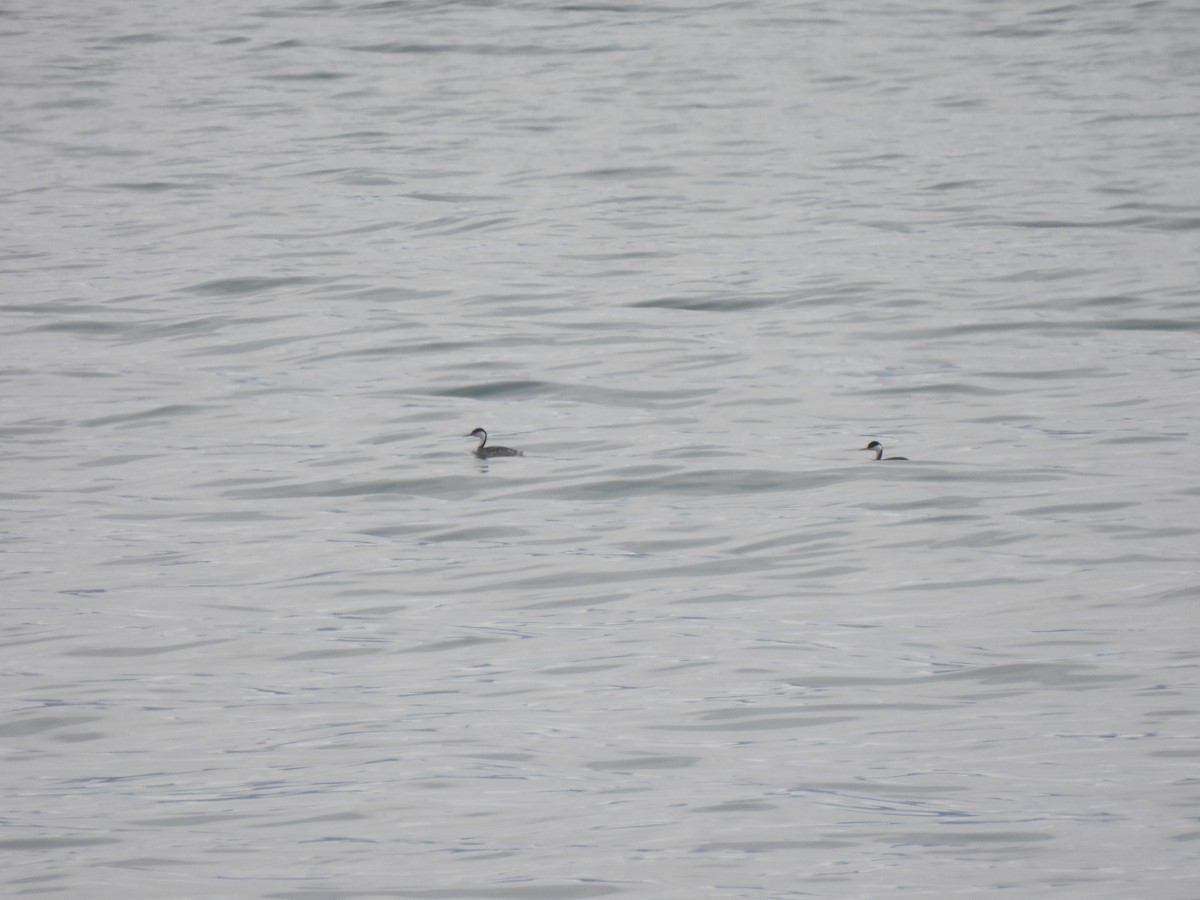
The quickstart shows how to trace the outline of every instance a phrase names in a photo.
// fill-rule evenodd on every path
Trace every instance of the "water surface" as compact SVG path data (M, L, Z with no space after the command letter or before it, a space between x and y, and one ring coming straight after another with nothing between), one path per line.
M20 2L0 15L5 187L2 541L6 707L0 726L6 896L551 898L960 896L1193 899L1199 885L1197 471L1197 173L1197 14L1184 3L904 6L758 0L746 3L475 3L135 4L68 10ZM465 434L478 425L526 457L479 462ZM910 462L876 463L858 449L874 437Z

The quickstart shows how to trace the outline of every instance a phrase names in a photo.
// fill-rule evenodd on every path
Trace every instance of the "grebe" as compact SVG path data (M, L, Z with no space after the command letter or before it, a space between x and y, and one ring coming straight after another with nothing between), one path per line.
M875 455L874 459L877 461L881 460L888 461L908 461L908 457L896 456L883 457L883 445L876 440L872 440L861 450L875 450Z
M476 428L467 436L479 438L479 444L473 453L482 460L493 457L523 456L523 451L501 446L486 447L488 435L483 428Z

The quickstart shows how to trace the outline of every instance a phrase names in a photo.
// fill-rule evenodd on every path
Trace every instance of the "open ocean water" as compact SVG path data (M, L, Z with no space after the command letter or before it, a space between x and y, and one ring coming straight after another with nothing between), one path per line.
M0 8L2 247L0 254L0 597L0 893L11 898L487 898L491 900L960 897L1195 900L1200 889L1200 13L1194 2L546 2L14 2ZM526 456L480 462L466 433L478 425ZM859 448L873 438L910 462L875 462Z

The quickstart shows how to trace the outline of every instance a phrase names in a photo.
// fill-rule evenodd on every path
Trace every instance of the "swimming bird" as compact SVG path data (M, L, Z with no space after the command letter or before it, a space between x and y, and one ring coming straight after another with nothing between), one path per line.
M523 452L507 447L499 446L485 447L488 437L487 432L481 428L476 428L466 436L479 438L479 443L474 453L478 458L483 459L494 457L523 456Z
M861 450L875 450L875 455L874 459L877 461L881 460L888 461L908 461L908 457L896 456L883 457L883 446L879 441L872 440Z

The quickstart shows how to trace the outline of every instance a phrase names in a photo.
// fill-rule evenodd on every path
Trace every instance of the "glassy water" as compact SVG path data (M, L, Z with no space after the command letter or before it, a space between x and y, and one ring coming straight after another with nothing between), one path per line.
M1197 468L1200 17L1190 4L666 3L420 2L12 4L0 14L4 176L2 578L5 706L0 732L5 896L117 897L720 898L1012 896L1187 899L1200 895L1200 639ZM526 456L480 462L466 433L479 425ZM874 438L908 462L875 462L860 448Z

